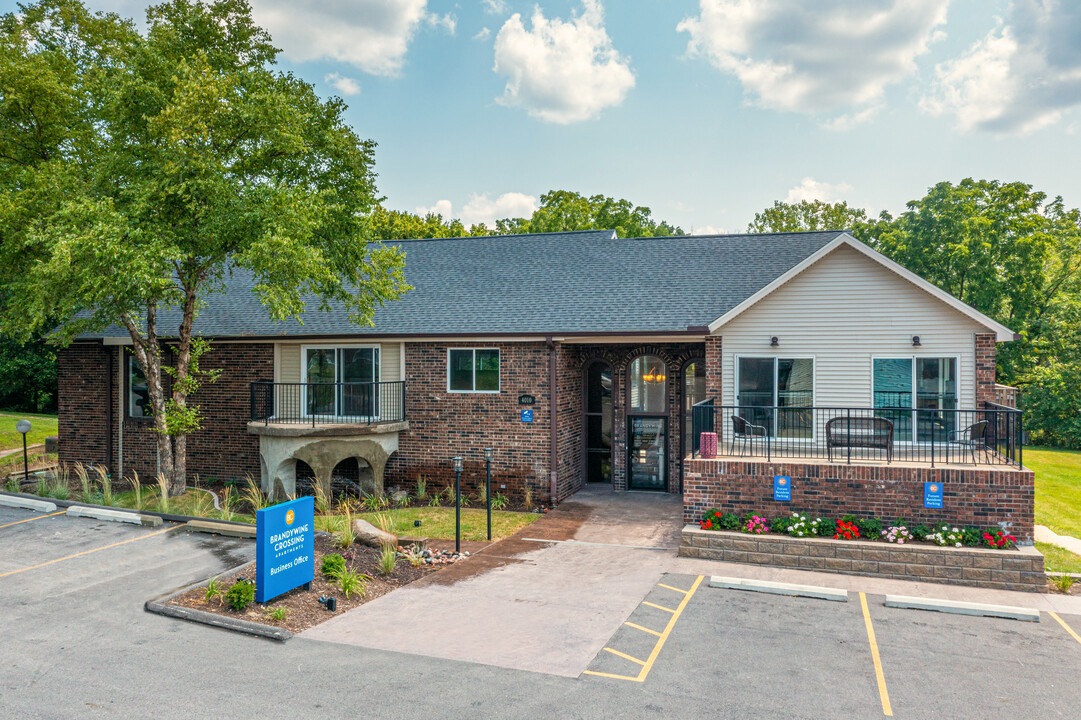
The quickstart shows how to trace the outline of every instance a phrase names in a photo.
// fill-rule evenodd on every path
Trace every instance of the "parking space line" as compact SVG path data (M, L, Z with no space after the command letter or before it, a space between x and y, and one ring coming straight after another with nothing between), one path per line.
M46 517L50 517L67 513L66 509L56 512L25 519L3 525L0 525L0 529L40 519Z
M643 601L642 605L646 605L658 609L666 611L670 613L676 613L678 610L673 609L646 601Z
M67 560L83 556L148 538L175 530L185 526L183 525L178 525L162 530L131 538L119 542L73 554L28 567L10 571L0 574L1 578L40 568Z
M642 668L637 676L625 676L587 670L582 674L639 682L644 682L666 642L677 621L704 578L703 574L699 575L680 603L677 609L673 610L644 601L643 604L670 611L672 615L664 630L660 634L648 658L642 664ZM606 647L608 651L632 661L642 663L638 659L625 655ZM626 624L641 630L655 634L655 632L628 622Z
M655 636L660 637L661 633L657 631L638 625L627 620L624 624L635 629L651 634Z
M645 665L645 661L639 659L609 647L605 647L604 650L624 659L628 660L643 666Z
M681 593L686 595L688 591L684 590L662 583L658 583L658 587L666 588L667 589Z
M892 709L886 685L878 647L875 634L866 599L865 593L860 591L859 595L874 666L884 716L893 716Z
M1076 640L1081 644L1081 637L1063 620L1054 612L1049 611L1048 614L1054 619Z

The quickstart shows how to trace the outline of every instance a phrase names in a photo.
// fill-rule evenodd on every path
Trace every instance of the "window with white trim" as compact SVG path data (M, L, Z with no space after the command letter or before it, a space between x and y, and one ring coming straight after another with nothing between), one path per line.
M497 393L500 389L500 353L498 348L449 348L448 353L448 391L464 393Z

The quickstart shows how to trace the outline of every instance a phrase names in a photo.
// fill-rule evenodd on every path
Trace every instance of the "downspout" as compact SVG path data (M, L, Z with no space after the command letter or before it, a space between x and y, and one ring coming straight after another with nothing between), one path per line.
M556 356L556 346L552 336L547 336L546 341L549 352L549 387L550 409L550 503L554 508L557 503L558 457L558 402Z
M106 372L107 380L105 390L106 410L106 451L105 466L111 472L115 469L113 465L113 408L112 404L114 376L113 375L113 353L111 348L106 347Z

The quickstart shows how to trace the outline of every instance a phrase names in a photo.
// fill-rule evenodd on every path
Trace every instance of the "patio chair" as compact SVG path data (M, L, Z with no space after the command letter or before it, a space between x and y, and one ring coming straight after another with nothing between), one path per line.
M754 438L758 437L765 438L766 434L766 427L761 425L755 425L739 415L734 415L731 417L732 423L732 437L730 443L730 454L733 454L737 439L742 441L740 455L742 457L749 444L752 455L754 451Z
M961 430L950 431L946 437L949 444L959 446L963 454L965 447L970 451L973 463L976 466L976 451L978 447L982 447L985 457L985 461L990 465L989 452L987 441L988 421L982 420L968 426Z

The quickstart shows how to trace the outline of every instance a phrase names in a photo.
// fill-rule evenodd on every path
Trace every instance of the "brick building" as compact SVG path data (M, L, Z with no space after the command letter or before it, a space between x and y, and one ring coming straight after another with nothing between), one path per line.
M1031 536L1031 473L1020 468L1017 413L995 403L995 343L1013 339L1013 333L840 231L621 239L613 231L402 241L410 293L376 312L372 328L351 325L343 312L309 312L302 323L270 321L252 290L251 277L236 271L224 292L209 297L194 329L214 342L202 366L222 369L221 379L196 394L206 425L189 439L189 472L217 478L259 476L266 488L293 492L298 477L350 477L366 492L413 485L421 477L435 488L452 479L452 457L463 456L467 488L483 477L483 450L492 447L494 482L512 497L528 489L541 501L559 502L589 482L610 483L615 489L684 493L688 520L707 506L750 507L766 502L761 477L772 477L777 462L799 462L799 477L863 477L871 483L848 499L869 509L878 501L875 488L889 485L889 512L916 508L912 479L925 469L967 496L962 505L989 522L1001 522ZM107 465L114 474L156 474L155 446L145 410L145 389L125 331L115 328L83 337L60 353L60 459ZM831 494L804 495L804 505L837 501L846 484L821 481ZM698 451L703 431L717 435L720 458L702 459ZM160 328L176 327L177 317L163 312ZM972 495L992 482L995 491Z

